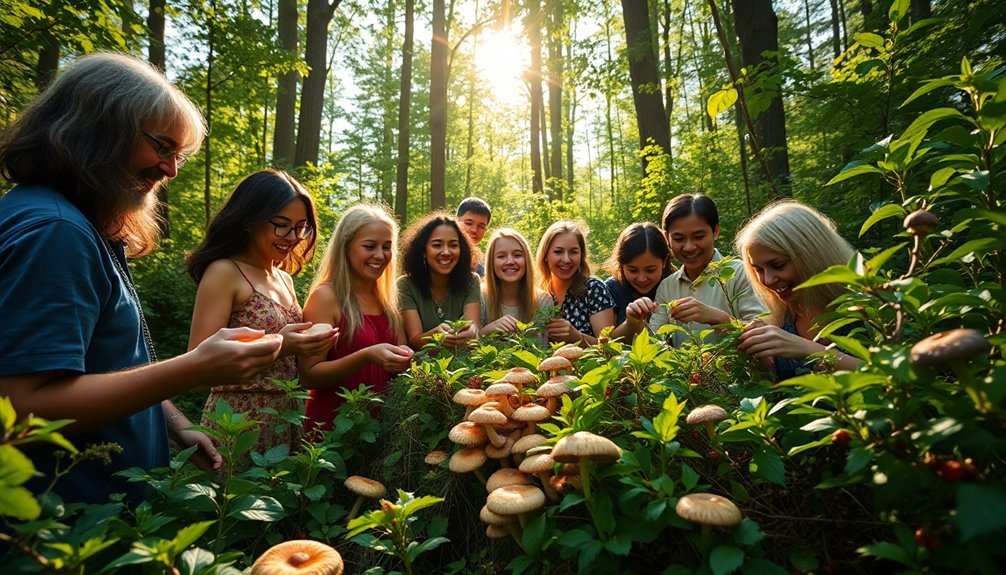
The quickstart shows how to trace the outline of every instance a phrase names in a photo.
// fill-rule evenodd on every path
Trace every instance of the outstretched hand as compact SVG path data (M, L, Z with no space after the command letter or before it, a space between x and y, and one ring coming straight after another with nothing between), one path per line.
M738 349L760 359L765 358L783 357L794 359L803 359L815 352L823 350L824 346L795 334L788 332L777 326L767 324L757 320L748 324L738 340Z
M311 329L328 324L313 324L309 322L287 324L279 332L283 337L283 346L281 355L295 355L312 356L325 354L329 349L337 343L340 333L339 328L330 328L325 330Z
M244 383L251 377L270 366L278 358L282 348L283 336L279 334L266 334L261 330L256 330L245 327L221 329L198 345L191 353L199 360L205 375L212 385L231 385Z
M371 361L385 370L392 373L397 373L403 371L409 367L414 354L412 350L408 346L400 345L402 346L385 343L380 343L371 347Z
M682 323L695 322L710 325L718 325L730 321L730 315L722 310L705 304L693 297L685 297L675 301L671 307L670 312L671 317Z
M548 336L548 340L554 342L560 341L570 343L579 343L583 338L582 333L577 330L568 320L560 318L555 318L548 321L546 325L546 331Z

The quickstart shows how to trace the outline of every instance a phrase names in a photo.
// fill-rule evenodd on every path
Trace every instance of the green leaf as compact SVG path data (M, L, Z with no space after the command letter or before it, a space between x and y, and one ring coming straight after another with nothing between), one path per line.
M12 403L10 399L6 397L0 397L0 435L6 435L6 432L13 428L17 421L17 416Z
M257 497L249 495L238 498L232 503L233 507L227 513L227 517L236 517L248 520L269 522L278 520L285 516L285 512L282 506L276 499L266 496Z
M710 96L707 102L707 112L714 121L719 114L725 111L735 104L738 98L738 94L735 88L731 87L726 89L718 91Z
M924 83L922 87L918 88L912 95L901 104L902 108L916 99L934 90L944 87L952 87L958 84L958 76L951 76L942 78L929 80Z
M745 518L733 530L731 534L732 542L738 545L751 545L764 539L764 535L761 531L757 523L750 519Z
M871 228L877 223L883 220L893 217L904 218L907 214L907 210L899 204L888 204L879 208L872 213L863 224L858 235L861 237Z
M586 546L595 541L594 535L582 529L577 528L563 533L557 537L557 542L561 545L573 549L578 549Z
M546 539L546 514L543 513L529 522L525 528L522 537L522 541L524 549L529 556L535 556L541 551Z
M179 530L171 541L171 545L176 553L180 553L195 543L216 521L205 521L191 524Z
M6 516L23 520L32 520L38 518L41 513L41 508L38 502L28 489L18 486L0 486L0 516Z
M409 548L407 554L410 560L410 562L415 560L418 556L439 546L445 543L449 543L449 539L442 537L434 537L427 540L414 546Z
M868 276L876 276L881 270L883 266L887 261L891 257L906 246L908 243L901 243L886 249L870 259L865 264L865 269Z
M886 171L868 164L861 164L853 167L845 169L826 183L825 185L830 185L864 174L879 174L884 175Z
M905 549L891 542L881 542L862 547L857 550L861 555L881 558L897 562L907 566L912 566L911 557Z
M725 575L733 572L740 568L744 559L744 555L742 550L736 547L725 545L719 545L711 551L709 558L709 567L714 575Z
M35 473L35 469L31 460L15 447L8 445L0 445L0 489L9 486L19 486L28 481Z
M888 15L890 22L895 23L899 22L902 18L908 14L910 0L894 0L889 10Z
M880 49L884 47L884 38L878 34L872 33L856 33L854 36L854 40L861 45L865 47Z
M966 542L980 535L1001 529L1006 526L1006 492L1001 485L989 485L977 483L961 483L957 495L957 511L955 521L960 531L962 540Z
M1003 247L1003 242L999 239L986 237L969 241L956 249L948 255L933 262L932 266L944 265L950 263L956 262L969 254L977 252L980 254L987 253L999 248Z
M834 265L815 275L795 288L798 290L820 285L837 283L846 284L857 284L862 278L862 276L845 265Z
M753 453L752 462L756 467L754 471L755 474L772 483L785 486L785 469L784 464L781 458L777 453L766 448L759 448Z
M952 108L936 108L923 113L913 121L901 136L902 139L910 139L920 131L926 132L935 123L943 120L950 119L961 120L974 126L974 121L957 110Z
M851 476L857 475L861 471L869 464L873 457L872 451L863 447L857 447L850 450L846 461L845 470L845 474Z

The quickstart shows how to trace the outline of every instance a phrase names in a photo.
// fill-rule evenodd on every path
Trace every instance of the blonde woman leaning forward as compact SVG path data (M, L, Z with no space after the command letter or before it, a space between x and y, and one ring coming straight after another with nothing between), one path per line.
M501 228L491 235L486 252L485 279L482 292L481 325L480 336L495 332L512 333L517 329L517 322L532 323L538 307L551 304L550 296L536 287L533 266L528 266L532 254L525 238L518 231L508 228Z
M743 259L745 270L754 288L771 312L767 322L753 321L740 337L739 348L773 367L779 381L815 367L814 362L805 361L809 355L824 350L826 346L816 339L818 316L830 310L831 302L846 291L843 285L827 284L796 290L797 286L828 267L847 263L855 250L836 232L833 221L811 208L792 200L769 205L742 229L736 238L736 246ZM860 360L838 352L835 368L848 370L855 369L860 364Z

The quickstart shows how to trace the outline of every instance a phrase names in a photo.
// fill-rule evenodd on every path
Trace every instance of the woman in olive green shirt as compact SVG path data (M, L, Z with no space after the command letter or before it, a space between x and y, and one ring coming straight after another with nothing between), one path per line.
M399 301L408 344L417 351L436 333L446 333L445 344L453 347L463 345L477 335L480 312L479 278L471 270L472 248L468 237L463 233L455 220L445 213L436 212L412 224L406 231L402 240L402 261L405 275L398 279ZM447 322L464 318L472 323L456 333Z

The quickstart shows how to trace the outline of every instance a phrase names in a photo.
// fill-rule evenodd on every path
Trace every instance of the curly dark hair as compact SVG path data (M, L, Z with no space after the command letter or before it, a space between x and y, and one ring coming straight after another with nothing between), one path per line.
M462 294L468 291L471 279L473 250L469 237L463 233L456 220L445 211L436 211L412 223L404 232L401 241L401 257L402 267L406 275L411 278L424 297L432 297L430 272L426 263L426 247L434 230L441 226L448 226L454 229L458 235L460 243L460 256L448 279L448 289L450 293Z

